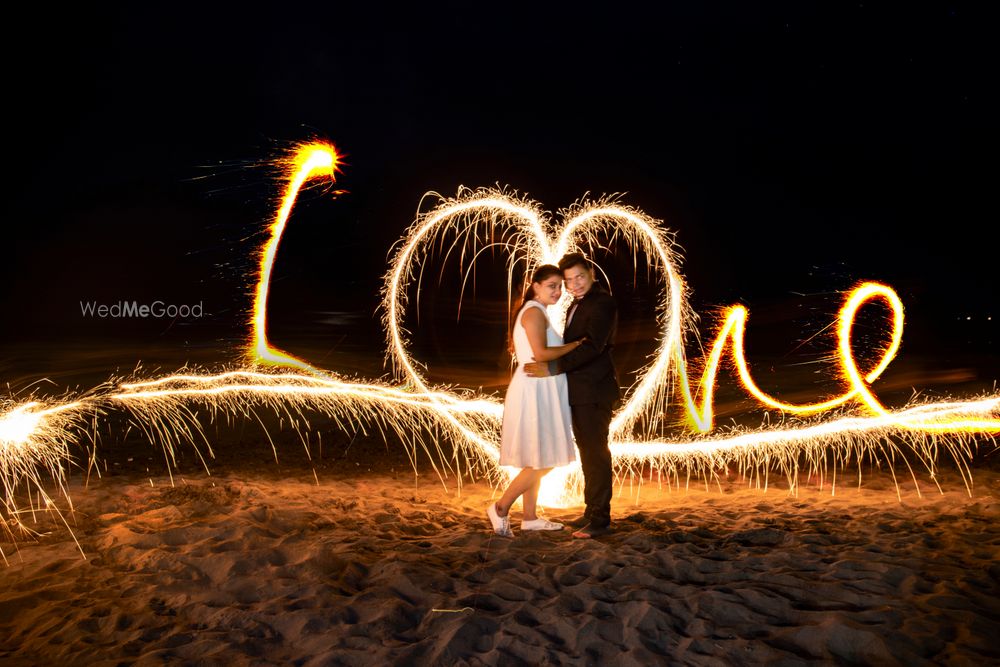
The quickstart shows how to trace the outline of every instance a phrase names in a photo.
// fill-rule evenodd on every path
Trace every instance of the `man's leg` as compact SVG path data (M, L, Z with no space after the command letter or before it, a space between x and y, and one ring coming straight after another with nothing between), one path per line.
M572 405L572 417L574 434L580 454L582 471L584 475L584 494L586 509L591 525L602 529L610 524L610 504L612 493L612 471L610 451L608 445L608 436L612 410L610 405L596 404Z

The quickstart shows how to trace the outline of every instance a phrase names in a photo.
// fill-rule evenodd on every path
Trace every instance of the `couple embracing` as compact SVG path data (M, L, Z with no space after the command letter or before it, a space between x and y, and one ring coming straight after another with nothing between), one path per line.
M558 267L544 264L535 270L514 323L512 335L518 363L505 398L499 465L522 468L499 499L486 510L496 535L512 537L509 512L516 499L522 496L523 508L521 530L561 530L564 526L537 516L537 499L542 478L553 468L575 462L574 435L584 477L585 514L571 524L574 538L593 538L610 532L610 503L612 492L612 464L608 441L612 410L619 397L619 384L611 355L617 324L617 306L613 297L596 281L592 263L580 253L570 253L561 259ZM563 337L556 333L548 320L546 308L560 301L563 286L574 298L568 311Z

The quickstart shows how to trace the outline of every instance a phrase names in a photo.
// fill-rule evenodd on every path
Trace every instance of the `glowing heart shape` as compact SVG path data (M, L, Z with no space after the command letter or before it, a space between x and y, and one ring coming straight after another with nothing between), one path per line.
M508 289L512 287L513 269L522 261L527 275L539 264L555 264L567 252L596 247L602 233L621 238L631 247L636 261L640 252L645 255L651 271L658 273L666 286L657 305L657 349L652 362L639 372L635 384L628 390L624 404L614 415L610 433L612 440L621 440L639 421L647 435L656 431L667 405L671 373L677 373L677 366L670 363L672 353L681 347L683 316L687 311L683 284L677 270L678 260L671 237L662 231L658 223L638 210L612 201L580 202L558 213L563 221L561 228L548 218L537 203L514 197L498 190L484 189L472 191L463 188L455 199L445 199L434 210L418 217L408 231L390 264L391 268L385 279L384 302L389 358L397 375L421 392L432 393L432 388L417 368L409 352L403 325L407 291L432 245L446 243L445 237L454 234L453 248L460 244L464 253L468 241L482 229L490 230L492 243L507 247L510 251ZM552 316L555 328L561 329L565 303L571 298L565 293ZM467 436L481 442L480 434L469 431Z

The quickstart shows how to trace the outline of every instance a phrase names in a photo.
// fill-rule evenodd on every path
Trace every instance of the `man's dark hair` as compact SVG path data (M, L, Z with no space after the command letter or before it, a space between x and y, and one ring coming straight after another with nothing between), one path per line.
M593 268L591 262L581 253L576 252L567 254L561 258L558 264L558 268L563 272L576 266L582 266L585 270L590 270Z

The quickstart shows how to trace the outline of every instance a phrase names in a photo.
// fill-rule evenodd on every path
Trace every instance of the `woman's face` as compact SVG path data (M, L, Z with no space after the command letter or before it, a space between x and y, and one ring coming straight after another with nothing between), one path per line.
M555 305L559 300L562 292L562 281L561 277L557 275L553 275L538 282L532 283L535 300L547 306Z

